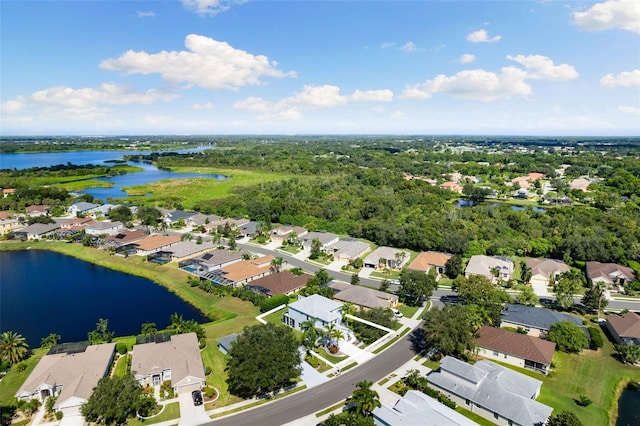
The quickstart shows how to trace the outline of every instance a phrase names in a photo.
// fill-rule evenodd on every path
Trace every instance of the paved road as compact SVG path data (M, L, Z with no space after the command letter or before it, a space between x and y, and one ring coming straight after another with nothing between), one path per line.
M396 370L416 355L411 349L409 333L402 339L369 361L323 384L271 403L208 423L217 426L251 426L258 425L265 426L285 424L321 410L327 407L344 400L353 392L356 383L362 380L370 380L374 382Z

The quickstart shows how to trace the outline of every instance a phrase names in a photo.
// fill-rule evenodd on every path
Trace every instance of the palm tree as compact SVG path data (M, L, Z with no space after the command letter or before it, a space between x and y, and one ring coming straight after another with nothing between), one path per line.
M354 305L350 303L344 303L340 309L342 315L342 319L348 326L348 319L345 315L355 315L356 309Z
M334 332L333 337L334 337L336 341L336 345L339 346L339 344L340 340L344 340L345 336L345 335L340 329L336 329Z
M61 338L60 334L52 333L47 336L41 339L41 347L44 348L50 348L56 345L60 339Z
M324 339L325 337L325 344L326 346L330 346L333 342L333 340L336 336L336 332L338 332L337 328L335 323L330 323L326 325L323 334Z
M303 332L303 344L308 352L316 347L316 343L318 339L320 330L316 326L316 318L312 318L308 320L301 323L300 327Z
M371 389L373 382L364 379L356 384L357 388L347 400L347 404L354 403L356 408L356 413L364 417L370 417L372 412L376 408L381 407L381 403L377 392Z
M282 265L287 262L285 261L284 261L282 257L277 257L273 259L272 260L270 264L270 268L273 272L278 273L281 271Z
M25 358L28 352L28 346L24 337L17 333L10 331L5 331L0 337L0 360L8 362L10 364L14 364Z

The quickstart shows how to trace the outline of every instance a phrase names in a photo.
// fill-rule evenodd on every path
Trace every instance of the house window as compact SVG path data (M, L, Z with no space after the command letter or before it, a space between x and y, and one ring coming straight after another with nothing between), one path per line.
M163 380L171 380L171 370L169 369L163 371Z
M500 356L499 355L498 351L493 351L493 355L496 357Z
M493 415L494 413L494 419L498 420L499 418L499 417L498 413L494 412Z
M468 399L466 399L465 402L466 405L470 405L470 400Z

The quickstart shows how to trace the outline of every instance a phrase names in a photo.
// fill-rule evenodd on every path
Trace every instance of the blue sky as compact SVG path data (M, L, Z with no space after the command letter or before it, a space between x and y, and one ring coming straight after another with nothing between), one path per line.
M637 0L571 1L359 1L268 1L177 0L137 1L0 1L1 36L0 55L1 135L216 134L469 134L561 135L640 135L640 4Z

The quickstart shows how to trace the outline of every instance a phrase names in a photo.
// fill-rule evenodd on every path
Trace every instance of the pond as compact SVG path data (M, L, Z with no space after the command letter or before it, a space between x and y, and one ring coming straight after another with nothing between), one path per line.
M546 213L547 211L546 209L536 206L526 207L528 206L514 205L510 205L511 209L515 211L528 210L526 209L530 208L535 212L542 213ZM474 201L470 200L462 199L458 199L454 205L458 208L472 207L478 205L478 203ZM495 207L499 207L507 204L500 203L494 202L489 204L490 206Z
M618 417L616 422L616 426L635 426L640 425L640 384L634 385L630 384L623 391L618 401Z
M177 313L187 320L192 319L202 323L211 321L197 309L164 288L146 279L101 267L72 257L48 251L28 250L20 251L0 252L1 289L0 306L0 331L13 331L24 336L31 347L39 347L41 339L51 333L60 334L63 342L86 341L88 331L94 330L99 318L109 319L109 328L118 336L139 334L143 322L155 322L159 330L170 324L170 315Z

